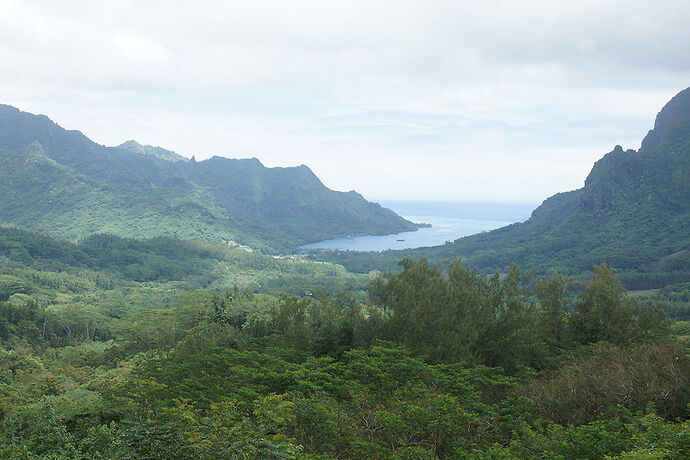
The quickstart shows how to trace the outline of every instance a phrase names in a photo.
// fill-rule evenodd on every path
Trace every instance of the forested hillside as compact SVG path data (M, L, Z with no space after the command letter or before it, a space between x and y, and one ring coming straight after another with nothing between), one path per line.
M626 286L635 290L660 288L673 284L690 282L690 87L676 95L658 114L654 127L644 139L640 150L623 150L619 145L595 164L581 189L558 194L545 200L541 206L534 210L529 220L492 231L459 239L443 246L413 250L366 253L320 252L314 257L344 264L348 269L364 272L374 269L392 269L401 257L426 257L435 262L461 257L469 266L475 266L485 273L501 271L510 264L536 268L539 273L556 273L579 275L590 270L593 265L605 263L618 269Z
M187 160L161 147L142 146L132 141L115 148L98 145L79 132L65 130L46 117L29 114L8 106L0 106L0 192L9 199L0 201L0 223L18 225L63 238L80 239L95 233L111 233L126 237L142 238L164 236L215 241L235 241L259 249L278 250L333 237L354 234L383 234L416 229L415 225L377 204L369 202L355 192L338 192L330 190L304 165L292 168L266 168L256 159L236 160L218 157L199 162Z

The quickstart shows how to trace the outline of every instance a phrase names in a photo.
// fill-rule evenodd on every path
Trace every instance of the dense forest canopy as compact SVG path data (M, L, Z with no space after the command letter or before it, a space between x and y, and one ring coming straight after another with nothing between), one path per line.
M682 458L690 453L688 418L690 375L687 324L669 321L660 304L641 303L627 294L612 267L596 266L588 283L562 275L540 276L512 265L504 275L486 276L456 261L446 268L431 265L425 260L402 260L399 272L369 276L348 274L338 266L295 259L280 259L211 244L170 239L129 240L107 235L94 236L77 245L17 229L2 229L0 236L0 409L0 455L4 458L584 458L630 458L644 451L651 458Z

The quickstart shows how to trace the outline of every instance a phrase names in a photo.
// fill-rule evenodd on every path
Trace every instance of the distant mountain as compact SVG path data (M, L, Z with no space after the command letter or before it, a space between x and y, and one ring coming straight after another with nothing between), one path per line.
M266 168L256 159L237 160L218 157L196 163L161 147L143 146L131 140L117 147L107 147L94 143L80 132L65 130L44 116L22 112L10 106L0 105L0 194L6 198L0 201L0 224L22 226L63 238L80 239L94 233L105 232L128 237L174 236L182 238L235 241L259 248L288 248L314 241L353 234L384 234L416 229L415 225L376 203L369 202L355 192L337 192L326 188L306 166L287 168Z
M329 258L348 264L350 268L362 270L387 267L404 256L418 257L425 256L437 262L457 257L463 257L469 265L477 266L483 271L502 271L506 266L516 263L524 267L535 267L542 272L556 271L567 274L578 274L591 269L592 265L604 262L627 273L623 278L631 288L657 287L671 282L690 281L690 87L676 95L658 114L654 128L645 137L639 150L623 150L619 145L594 164L583 188L554 195L533 211L529 220L492 231L463 238L439 247L404 251L391 251L380 256L361 254L337 255Z

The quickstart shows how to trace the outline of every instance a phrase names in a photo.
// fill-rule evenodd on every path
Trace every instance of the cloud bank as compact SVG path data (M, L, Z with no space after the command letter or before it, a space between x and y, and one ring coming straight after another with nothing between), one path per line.
M463 200L537 202L553 193L580 187L593 162L617 144L636 149L661 106L678 91L690 85L689 2L581 1L577 2L497 1L350 1L54 2L0 0L0 82L3 102L36 113L45 113L66 128L79 129L99 143L114 145L131 138L202 159L216 154L231 157L256 156L269 166L308 164L329 187L342 190L356 189L371 199Z

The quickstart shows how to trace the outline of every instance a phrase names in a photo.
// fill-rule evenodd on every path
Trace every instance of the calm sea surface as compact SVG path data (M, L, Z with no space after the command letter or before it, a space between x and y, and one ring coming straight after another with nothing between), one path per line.
M512 223L525 221L536 206L531 204L484 203L424 203L402 202L381 202L382 206L390 208L410 221L417 223L431 223L431 228L421 228L417 231L378 236L360 236L331 239L302 246L303 249L321 249L367 251L381 251L389 249L402 249L440 245L458 238L498 228Z

